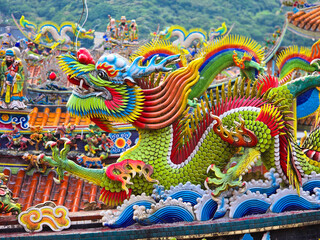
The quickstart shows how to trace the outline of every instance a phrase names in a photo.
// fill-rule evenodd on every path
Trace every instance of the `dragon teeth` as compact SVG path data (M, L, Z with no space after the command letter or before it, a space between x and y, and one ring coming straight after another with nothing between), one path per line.
M85 80L81 79L79 86L82 90L83 89L83 85L84 81Z

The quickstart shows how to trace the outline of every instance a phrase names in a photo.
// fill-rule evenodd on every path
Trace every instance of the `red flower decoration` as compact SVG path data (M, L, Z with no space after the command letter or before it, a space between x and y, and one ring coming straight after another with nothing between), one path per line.
M88 50L84 48L80 48L77 53L77 57L79 62L83 64L95 64L95 63L92 56L91 55Z

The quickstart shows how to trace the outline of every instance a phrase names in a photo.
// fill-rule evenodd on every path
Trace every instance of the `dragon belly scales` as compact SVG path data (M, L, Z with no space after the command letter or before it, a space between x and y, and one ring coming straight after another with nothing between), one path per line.
M175 64L179 57L175 51L158 61L157 55L151 56L146 66L139 66L139 59L131 63L117 54L104 55L95 63L87 50L79 49L77 56L67 55L60 56L60 66L66 71L70 82L76 85L68 103L68 109L71 114L88 117L105 131L113 131L111 121L131 123L139 133L139 141L135 146L122 154L117 162L101 169L86 169L67 159L66 154L70 147L67 141L59 156L58 147L52 143L53 157L41 156L44 160L57 167L61 180L65 171L94 183L102 187L101 199L111 206L119 205L132 194L152 193L154 183L157 182L166 188L188 182L213 187L213 194L217 195L231 187L242 187L241 178L254 164L260 158L267 169L275 168L282 178L299 189L301 178L312 171L320 172L318 161L309 159L295 142L290 131L290 109L293 99L302 92L319 85L320 76L310 76L298 79L274 88L273 78L264 77L257 80L250 87L251 78L261 70L261 49L256 43L248 39L230 36L206 47L198 57L187 65L171 72L158 84L142 84L147 81L155 83L160 81L153 81L156 72L166 72L170 71L169 64ZM230 82L227 89L223 86L214 93L206 89L218 73L216 69L221 70L233 65L239 66L249 81L236 82L232 87ZM192 114L188 106L191 93L193 98L204 94L200 103L194 107ZM235 165L230 164L234 154L245 148L243 158Z

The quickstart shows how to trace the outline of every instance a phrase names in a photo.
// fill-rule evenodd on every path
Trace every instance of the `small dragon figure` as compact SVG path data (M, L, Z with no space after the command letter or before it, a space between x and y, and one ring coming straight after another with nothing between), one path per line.
M67 72L69 81L76 85L67 105L71 114L89 118L106 131L113 131L111 121L131 123L139 133L139 141L135 146L122 154L116 163L106 166L102 169L86 169L65 158L69 147L67 142L59 157L58 150L55 143L47 144L53 148L53 157L41 155L43 159L58 167L58 172L61 180L65 171L94 183L102 187L101 200L112 206L118 205L132 194L152 193L154 183L158 182L166 189L187 181L212 187L215 196L231 187L242 187L241 178L259 158L268 169L275 168L282 178L299 189L302 177L312 171L320 172L319 164L306 156L302 150L295 142L290 131L290 107L294 98L308 89L319 85L320 76L311 76L300 78L278 87L273 87L272 80L257 80L252 84L243 82L232 85L230 81L226 90L224 85L214 94L212 90L207 94L206 88L220 70L237 63L243 70L255 72L259 70L248 65L249 53L247 43L255 48L250 53L251 61L259 62L260 48L249 40L238 37L214 43L200 56L185 67L180 68L166 75L157 86L144 84L141 88L140 82L151 81L150 73L169 70L166 66L179 58L174 55L165 57L157 63L155 56L151 57L148 66L139 66L139 60L130 63L121 57L113 54L103 56L95 63L87 51L81 50L76 57L71 55L61 55L60 60L61 67ZM227 169L232 157L244 147L244 156L241 161ZM189 114L188 100L202 95L201 104L195 106L193 113ZM243 44L241 48L231 39L238 39ZM235 58L235 50L238 56L246 54L243 60Z
M21 206L20 204L15 202L15 199L12 198L12 193L4 183L4 181L6 181L8 180L8 176L2 173L0 173L0 213L10 213L8 212L14 213L18 213L18 215L21 211Z
M21 27L25 29L31 29L37 33L33 38L33 42L38 43L42 43L48 47L50 47L53 49L60 45L73 45L75 44L68 35L67 32L70 32L76 36L80 38L84 38L93 39L94 37L94 31L90 29L87 31L77 24L70 22L63 22L60 26L53 22L47 21L42 23L38 26L35 24L26 20L22 15L19 22ZM49 32L53 39L49 39L48 34ZM46 38L47 43L46 43L40 39ZM51 42L54 40L54 42L52 44Z
M291 46L280 52L277 58L277 66L279 70L279 76L278 81L272 81L275 88L279 85L285 84L293 79L298 75L315 74L320 71L320 40L315 42L311 48L311 49L305 47ZM315 87L308 90L301 94L297 98L297 106L296 113L297 119L302 119L312 115L318 110L320 103L319 91L319 87Z

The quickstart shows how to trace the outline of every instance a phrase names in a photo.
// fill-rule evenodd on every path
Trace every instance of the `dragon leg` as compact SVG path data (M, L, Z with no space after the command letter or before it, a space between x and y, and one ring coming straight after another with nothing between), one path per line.
M64 148L59 152L58 146L57 142L49 141L46 145L47 147L50 146L52 150L52 155L51 157L41 154L38 156L38 160L42 160L43 162L48 164L54 167L57 167L57 172L61 181L64 176L64 172L66 171L76 176L98 185L101 187L104 181L103 178L105 174L103 169L90 169L80 166L67 158L67 155L70 150L72 142L67 140L66 140L64 144Z
M213 171L216 177L212 178L207 178L205 182L205 186L209 189L209 185L214 185L214 190L212 194L214 196L218 196L224 191L228 190L228 188L237 187L244 187L244 183L241 182L243 174L247 173L260 157L261 153L257 150L253 148L248 148L242 157L236 165L229 168L226 173L222 173L220 169L213 164L209 166L207 171Z

